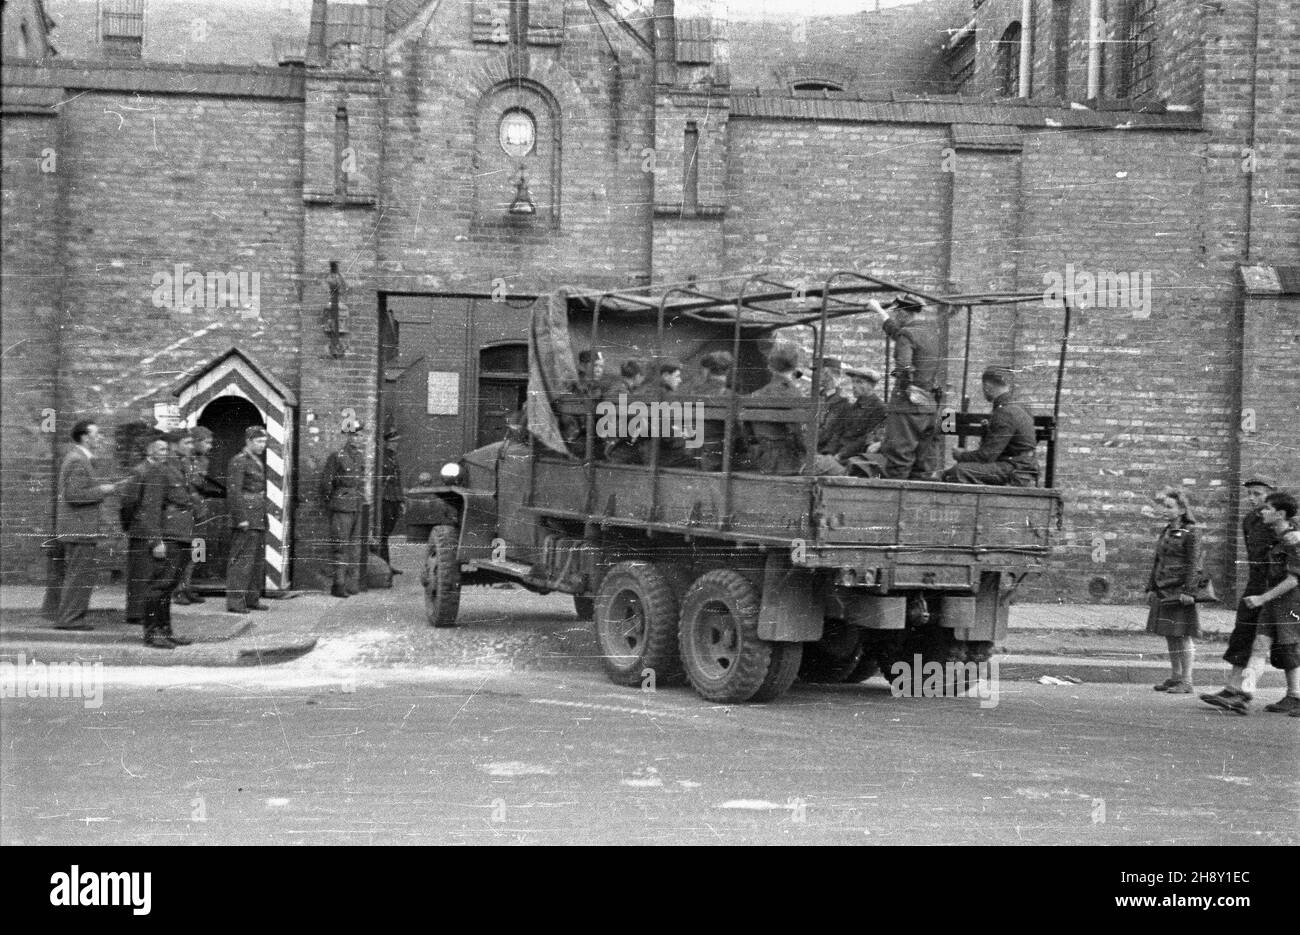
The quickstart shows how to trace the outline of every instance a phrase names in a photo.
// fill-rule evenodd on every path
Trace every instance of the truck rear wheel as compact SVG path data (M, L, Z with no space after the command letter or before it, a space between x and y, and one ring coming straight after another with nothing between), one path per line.
M771 667L773 643L760 639L756 633L760 604L759 592L749 580L735 570L721 569L702 574L689 588L682 602L680 641L682 661L691 684L702 697L715 702L733 703L751 700L764 685ZM778 667L780 671L774 674L774 684L785 678L786 668Z
M425 562L421 572L421 582L423 586L427 619L430 625L436 627L455 627L458 613L460 592L460 566L458 558L458 529L449 525L438 525L431 528Z
M848 680L848 676L856 669L865 653L862 628L850 626L841 619L830 618L825 620L822 639L805 645L799 676L804 681L815 683L839 683Z
M677 633L679 609L675 594L663 575L652 564L641 561L626 561L613 566L605 576L593 602L594 629L601 650L603 665L611 681L624 686L638 686L646 676L644 671L652 669L656 682L662 682L680 673L680 661L677 654Z

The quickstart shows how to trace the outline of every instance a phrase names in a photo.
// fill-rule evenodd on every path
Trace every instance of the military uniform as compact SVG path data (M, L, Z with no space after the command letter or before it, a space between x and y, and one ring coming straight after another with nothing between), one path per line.
M1276 538L1261 516L1261 508L1256 507L1243 516L1241 526L1247 559L1248 579L1237 608L1234 626L1223 659L1233 666L1245 667L1248 663L1255 638L1261 609L1249 607L1244 600L1246 596L1258 596L1269 590L1269 555Z
M383 458L381 480L381 533L379 553L383 560L391 566L389 547L389 539L396 526L404 508L405 496L400 467L396 453L385 448Z
M633 439L619 435L600 439L595 452L612 463L631 464L639 463L639 454ZM619 377L609 385L602 395L601 402L608 403L614 407L625 406L633 399L638 397L638 388L634 388L627 378ZM597 415L597 425L600 420L600 414L598 410ZM603 454L600 449L602 443L604 447ZM615 407L615 417L618 410Z
M994 399L984 436L978 449L971 451L958 451L953 454L956 464L944 472L944 480L957 483L1033 487L1038 484L1038 466L1036 458L1036 435L1032 416L1025 407L1011 400L1009 392Z
M703 425L701 446L698 451L699 467L705 471L717 472L722 469L725 440L726 420L706 418ZM735 395L733 390L722 382L707 379L695 385L690 389L689 394L708 400L715 404L725 403Z
M150 562L150 574L144 601L145 642L171 635L171 596L181 580L186 556L191 547L194 528L193 504L180 458L172 457L164 461L150 464L143 480L140 504L133 527L137 538L145 540ZM161 544L165 554L160 558L153 552Z
M56 522L56 533L63 552L63 574L55 627L64 628L82 626L78 622L86 613L97 576L97 557L99 508L106 495L100 489L91 458L80 446L74 446L65 457L60 468Z
M939 470L938 389L940 358L938 333L933 326L913 323L901 325L892 318L882 323L882 330L894 341L895 371L898 382L888 402L884 438L881 449L885 477L896 479L922 478Z
M1160 535L1146 589L1151 593L1147 632L1166 637L1200 637L1198 605L1181 603L1181 595L1194 595L1202 573L1201 537L1196 524L1184 518L1168 524Z
M658 467L695 467L697 463L694 457L686 450L682 426L678 420L670 416L670 410L664 408L658 421L658 437L652 437L647 434L635 441L638 463L650 465L654 456L654 447L658 446ZM678 394L666 385L661 385L658 394L655 387L647 383L636 394L636 398L651 408L658 402L669 404L679 399ZM652 425L648 424L644 427L647 433L651 430Z
M265 539L267 520L265 467L261 458L242 450L229 463L226 490L231 539L227 570L226 609L236 613L259 608L265 574ZM246 521L247 527L239 528Z
M332 595L347 596L360 593L360 556L362 509L364 504L365 464L364 454L350 442L341 449L330 454L322 472L320 484L320 496L329 514L332 566Z
M209 460L206 455L192 454L181 459L194 506L195 522L195 533L201 537L204 525L211 518L205 496L219 496L220 485L214 484L207 476ZM194 563L192 550L186 560L181 582L174 599L177 603L200 603L205 600L196 594L191 593Z
M753 421L745 423L751 440L750 456L757 470L763 473L788 475L800 473L807 452L801 425L797 423ZM773 399L801 399L807 397L792 375L774 374L767 384L747 397L752 400Z

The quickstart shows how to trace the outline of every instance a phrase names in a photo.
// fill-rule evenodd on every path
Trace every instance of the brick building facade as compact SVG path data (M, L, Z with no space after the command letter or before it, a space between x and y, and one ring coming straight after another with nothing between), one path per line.
M248 6L143 2L140 38L105 34L104 3L5 4L3 170L3 426L0 546L5 581L39 578L41 541L51 533L53 474L68 426L92 414L110 431L197 398L184 418L221 424L284 413L285 580L311 587L323 556L315 479L349 412L366 421L370 455L388 412L418 441L401 454L409 478L479 441L515 391L529 298L566 283L615 288L768 270L786 280L859 267L946 291L1038 290L1068 274L1080 293L1099 276L1110 301L1079 310L1066 371L1057 482L1068 498L1063 550L1038 591L1068 599L1127 600L1140 594L1157 525L1146 498L1160 484L1187 484L1211 532L1211 572L1232 591L1241 475L1262 470L1295 485L1300 297L1300 78L1300 14L1289 0L1204 4L1189 0L1102 0L1102 25L1090 28L1088 0L942 0L852 16L748 22L707 2L608 3L601 0L405 0ZM973 362L1012 365L1031 404L1050 409L1060 334L1060 309L1047 304L973 318ZM276 399L252 410L198 381L238 370ZM843 356L879 366L880 336L845 325L833 338ZM331 338L322 327L332 260L343 277L344 334ZM9 18L50 14L55 27L19 52ZM966 343L964 319L947 325L951 361ZM531 197L532 214L507 210L518 197Z

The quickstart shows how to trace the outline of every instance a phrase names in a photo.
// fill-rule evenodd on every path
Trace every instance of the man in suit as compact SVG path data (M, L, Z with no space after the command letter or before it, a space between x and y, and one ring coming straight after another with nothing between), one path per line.
M193 503L179 453L189 432L177 430L163 434L162 439L170 446L173 453L158 463L151 463L146 471L135 527L149 548L150 572L144 612L144 644L150 648L171 649L191 642L173 635L171 619L171 597L181 581L187 556L192 546L194 523Z
M365 457L357 443L363 426L356 419L349 419L342 426L343 446L328 457L320 478L320 499L328 512L332 555L332 597L347 598L360 592L360 552L362 511L365 501Z
M92 460L102 442L97 424L88 420L76 422L71 432L72 448L65 456L60 469L56 515L56 534L64 554L64 572L55 629L84 631L93 630L92 626L81 621L87 610L97 576L97 557L99 508L106 495L114 491L115 484L98 482Z
M133 468L122 491L119 516L128 540L126 563L126 623L144 626L148 588L152 570L151 565L150 546L140 510L146 479L154 466L164 463L168 455L168 445L161 432L156 432L145 441L145 458Z
M228 468L226 491L231 538L227 572L226 605L227 613L246 614L252 610L265 611L270 607L260 601L264 577L265 535L267 527L266 482L263 458L269 436L262 426L251 426L245 430L245 445L242 451L232 458Z

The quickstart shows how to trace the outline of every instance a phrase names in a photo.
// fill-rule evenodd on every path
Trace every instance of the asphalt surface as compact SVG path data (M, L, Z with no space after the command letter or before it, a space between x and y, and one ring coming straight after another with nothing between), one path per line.
M801 686L769 705L713 706L680 687L647 692L613 687L597 673L307 667L308 659L263 669L105 668L100 708L75 698L7 698L1 706L0 844L492 844L665 843L1066 844L1297 844L1300 719L1260 713L1244 718L1215 712L1189 696L1168 697L1137 686L1004 683L995 708L973 699L895 698L881 679L850 687Z

